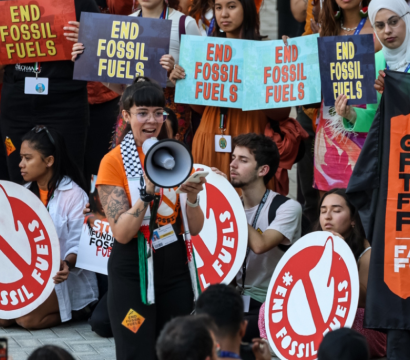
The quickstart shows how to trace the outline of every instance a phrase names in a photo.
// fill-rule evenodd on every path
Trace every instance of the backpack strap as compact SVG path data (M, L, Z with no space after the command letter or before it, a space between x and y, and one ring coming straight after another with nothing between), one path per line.
M272 201L272 202L269 209L268 215L268 219L269 225L275 220L277 211L280 206L289 200L291 199L287 197L279 194L277 194ZM289 249L290 245L287 245L279 244L278 247L281 250L285 252Z
M179 41L181 41L181 36L186 34L186 30L185 25L186 15L182 15L179 20Z

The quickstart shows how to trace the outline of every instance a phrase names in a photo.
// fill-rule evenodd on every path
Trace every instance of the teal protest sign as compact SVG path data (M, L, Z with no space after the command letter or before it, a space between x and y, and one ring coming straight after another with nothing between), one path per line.
M317 39L318 35L312 35L288 39L288 46L285 46L282 40L268 41L257 41L247 42L244 47L244 101L242 105L243 110L249 110L277 108L317 103L321 101L321 89Z
M177 82L175 97L175 102L180 103L213 106L236 108L241 108L243 100L243 44L249 41L243 40L196 36L182 35L179 63L179 65L183 67L186 74L186 78Z

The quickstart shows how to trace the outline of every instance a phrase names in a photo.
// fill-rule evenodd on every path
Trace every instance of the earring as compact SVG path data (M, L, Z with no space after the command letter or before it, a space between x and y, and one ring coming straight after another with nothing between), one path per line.
M340 20L340 19L342 15L342 13L340 7L339 8L335 13L335 18L336 20Z
M360 3L361 11L360 9L359 13L362 19L363 18L367 18L368 16L368 7L362 7L362 2Z
M221 29L218 30L222 33L225 32Z

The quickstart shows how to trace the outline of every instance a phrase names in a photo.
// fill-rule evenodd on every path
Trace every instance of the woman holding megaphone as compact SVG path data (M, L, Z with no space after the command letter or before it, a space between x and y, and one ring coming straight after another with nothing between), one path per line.
M168 225L158 227L157 223L164 223L157 212L159 201L168 201L163 194L170 189L162 189L155 194L155 186L143 172L145 156L141 148L146 140L159 135L166 119L164 115L165 97L161 87L146 78L139 78L136 82L125 90L121 100L122 116L131 128L120 144L104 157L101 163L96 184L104 211L110 224L115 239L108 265L108 308L112 330L115 338L117 359L121 360L138 358L146 360L155 359L155 342L160 331L167 321L176 316L188 314L193 310L194 295L197 290L196 270L193 262L192 245L184 243L182 223L184 223L185 239L189 239L189 230L194 236L201 231L205 219L200 207L198 194L203 188L204 178L197 184L192 183L182 184L181 189L186 195L185 201L175 194L176 215L167 219ZM160 236L166 233L172 241L168 245L152 247L152 237L154 229Z

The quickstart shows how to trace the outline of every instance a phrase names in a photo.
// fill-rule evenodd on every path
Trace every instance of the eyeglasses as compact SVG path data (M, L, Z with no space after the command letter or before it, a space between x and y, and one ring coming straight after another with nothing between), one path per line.
M145 110L141 110L140 112L134 113L128 112L132 115L136 116L137 120L141 123L145 123L148 122L151 117L151 114L154 119L154 121L158 123L162 123L165 122L169 114L164 111L160 110L157 111L153 113L151 113Z
M387 24L390 28L397 28L399 24L400 19L401 19L406 15L410 13L408 12L401 16L395 16L391 18L387 21ZM384 31L386 26L386 23L384 22L376 21L378 22L375 22L374 26L377 32L379 32L379 33Z
M30 130L36 132L34 133L39 133L44 130L45 130L51 143L54 145L55 145L55 142L53 138L48 130L46 126L42 125L36 125L35 127Z

